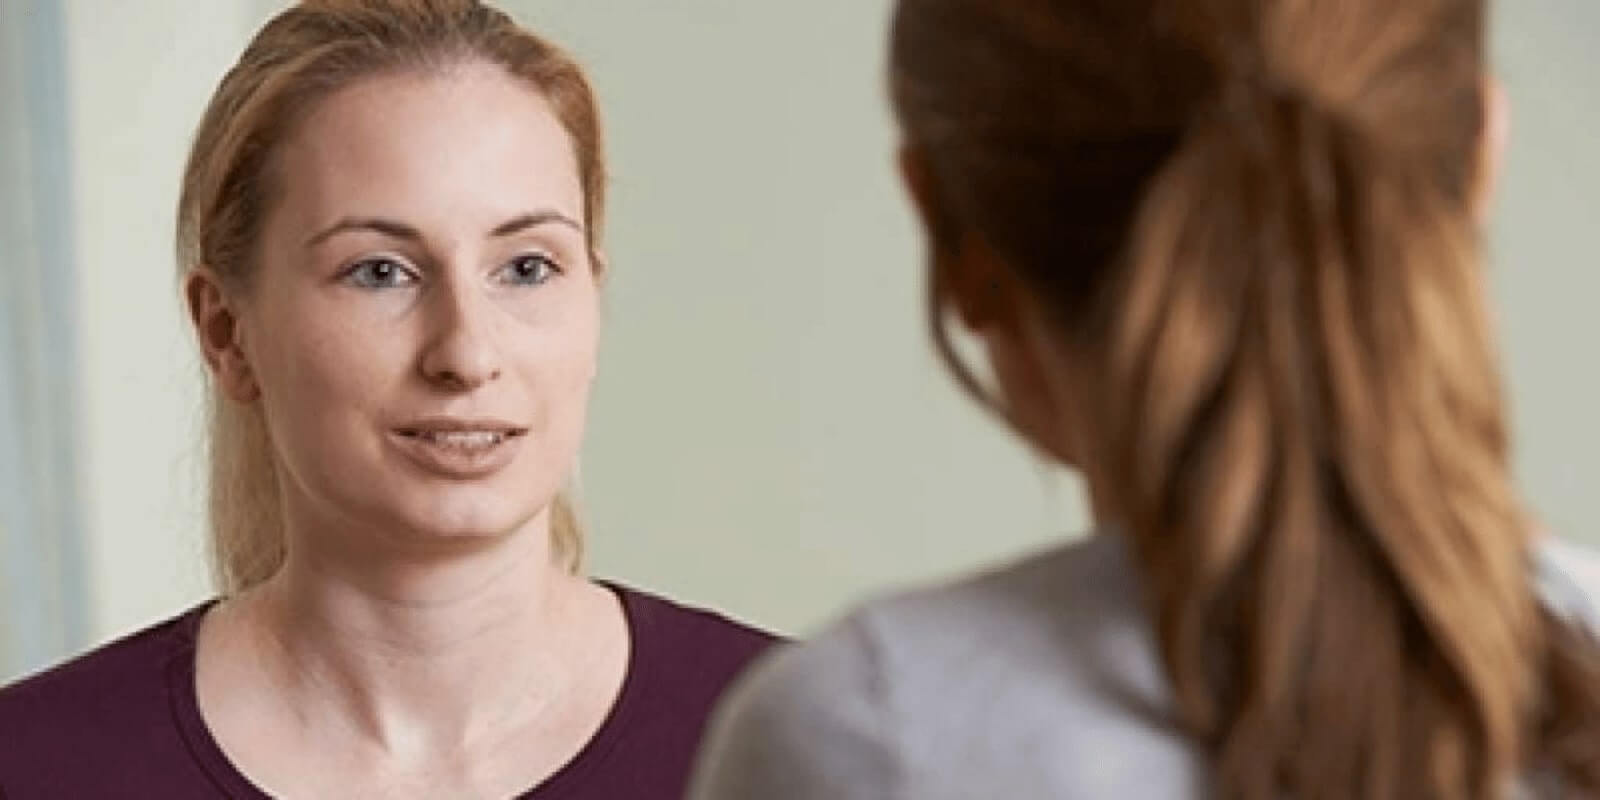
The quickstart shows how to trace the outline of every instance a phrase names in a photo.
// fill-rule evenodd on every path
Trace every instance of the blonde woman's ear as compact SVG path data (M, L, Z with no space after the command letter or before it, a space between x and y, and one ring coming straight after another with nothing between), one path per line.
M231 399L242 404L252 403L260 394L241 342L239 317L219 277L210 268L200 267L190 271L184 281L185 300L205 362L219 389Z

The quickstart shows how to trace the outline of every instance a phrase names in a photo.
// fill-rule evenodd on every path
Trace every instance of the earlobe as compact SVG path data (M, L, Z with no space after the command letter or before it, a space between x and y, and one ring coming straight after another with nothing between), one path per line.
M241 403L252 403L260 394L241 342L240 320L219 277L209 268L202 267L190 271L184 282L185 299L203 358L219 388L230 398Z
M1481 139L1479 145L1477 180L1472 199L1474 212L1480 222L1486 222L1491 211L1511 134L1511 112L1509 98L1503 84L1492 76L1484 80L1482 105L1484 116Z
M907 192L927 235L933 280L937 291L956 312L965 327L979 333L1014 322L1014 279L1003 262L979 233L954 222L944 205L925 157L920 150L906 143L899 151L899 166Z
M925 159L920 150L909 144L902 144L898 152L897 161L903 183L912 206L930 239L938 239L942 232L938 220L941 215L935 213L931 178Z
M1022 294L1015 277L1007 265L982 236L974 232L961 234L960 244L954 251L954 260L948 269L950 286L954 294L955 305L968 329L981 333L1001 329L1012 330L1018 323L1018 302Z

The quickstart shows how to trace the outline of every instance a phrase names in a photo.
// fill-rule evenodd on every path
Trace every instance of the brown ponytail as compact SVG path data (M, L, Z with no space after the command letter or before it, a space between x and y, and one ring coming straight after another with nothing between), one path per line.
M1534 603L1528 530L1508 475L1508 446L1469 214L1410 164L1390 162L1382 148L1303 92L1252 85L1227 108L1203 119L1154 183L1133 231L1112 343L1107 442L1112 487L1149 580L1167 664L1184 717L1216 747L1220 782L1229 796L1256 797L1490 798L1499 796L1523 765L1552 631ZM1600 789L1593 761L1565 764L1573 779Z
M1600 654L1593 641L1541 608L1534 589L1531 527L1516 495L1471 203L1482 119L1483 3L1465 0L1314 2L1296 0L1091 2L903 0L896 28L895 91L908 138L928 156L949 210L992 242L1030 285L1068 353L1096 364L1088 481L1138 555L1179 717L1212 754L1220 797L1423 800L1504 798L1516 783L1548 774L1567 791L1600 797Z

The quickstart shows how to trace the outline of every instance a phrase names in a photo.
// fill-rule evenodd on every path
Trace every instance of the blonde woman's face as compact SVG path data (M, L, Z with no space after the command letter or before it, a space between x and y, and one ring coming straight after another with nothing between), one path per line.
M240 316L240 343L264 411L293 519L309 518L423 544L499 536L540 523L541 513L568 478L581 440L598 343L598 289L583 230L583 193L570 139L541 96L493 66L465 65L440 74L374 77L320 102L276 155L273 174L279 194L262 236L262 259Z

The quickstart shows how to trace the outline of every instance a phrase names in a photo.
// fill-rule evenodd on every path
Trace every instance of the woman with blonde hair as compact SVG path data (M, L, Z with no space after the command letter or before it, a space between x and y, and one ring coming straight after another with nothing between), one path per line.
M718 616L581 576L581 540L571 505L562 497L582 436L597 347L605 175L596 102L579 66L559 50L475 0L306 0L267 23L220 84L199 127L182 186L177 238L185 297L213 384L211 527L222 598L0 692L0 797L377 797L680 798L709 708L727 683L771 638Z
M1032 447L1085 476L1100 533L954 586L912 592L870 604L818 638L763 665L730 699L696 779L699 800L1105 798L1481 800L1515 797L1600 797L1600 666L1592 559L1537 534L1516 495L1478 241L1506 115L1486 66L1485 0L898 0L890 76L903 137L902 170L928 235L934 332L956 373ZM986 347L992 391L956 360L944 323L956 316Z

